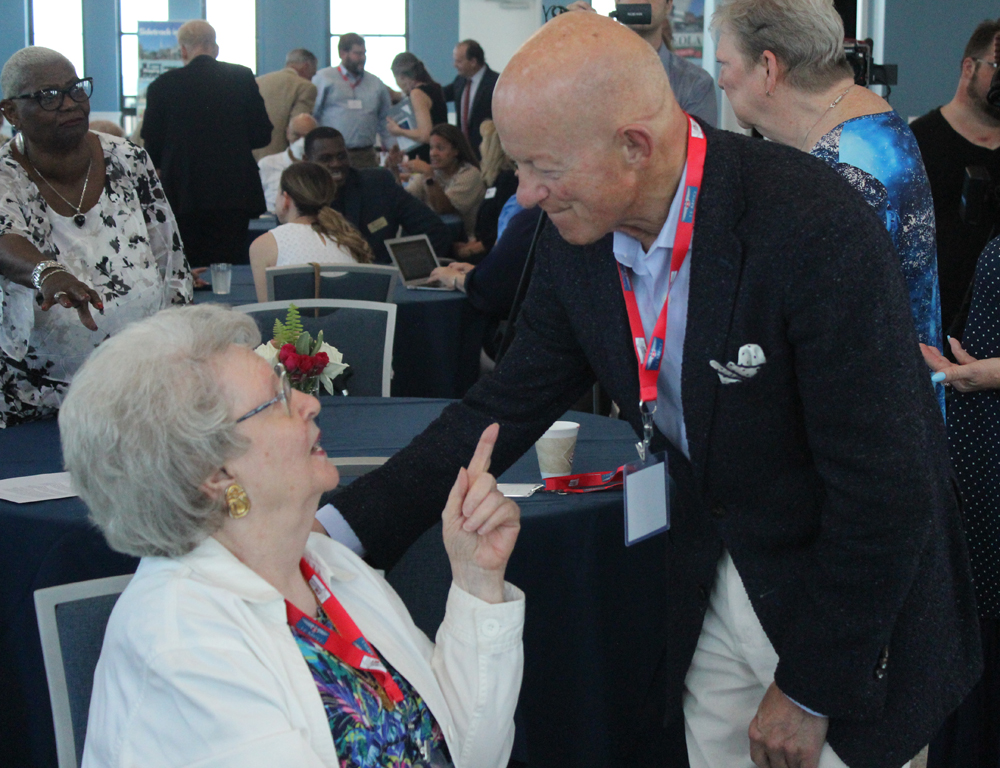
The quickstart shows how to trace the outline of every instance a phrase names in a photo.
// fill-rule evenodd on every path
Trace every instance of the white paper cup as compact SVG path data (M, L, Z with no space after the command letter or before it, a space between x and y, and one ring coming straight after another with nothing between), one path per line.
M572 465L578 433L580 426L577 422L556 421L535 444L542 479L572 474Z
M229 294L231 289L232 264L227 263L210 264L211 280L213 293L218 294Z

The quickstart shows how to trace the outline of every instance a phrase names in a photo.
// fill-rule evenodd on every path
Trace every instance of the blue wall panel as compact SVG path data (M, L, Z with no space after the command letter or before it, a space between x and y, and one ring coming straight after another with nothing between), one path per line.
M885 43L885 62L899 64L899 85L893 87L890 102L904 119L920 115L953 99L959 77L962 53L974 28L980 21L1000 15L1000 6L993 0L962 0L947 2L924 0L886 0Z
M91 101L91 107L94 111L117 112L121 109L118 91L120 86L119 57L118 49L119 43L118 24L116 3L105 0L83 0L83 22L86 32L84 38L84 59L87 76L94 76L94 91Z
M257 0L257 19L258 35L257 44L258 74L263 74L283 68L287 52L295 48L306 48L317 56L320 68L330 65L329 58L330 37L329 30L329 0L297 0L285 4L271 0Z
M452 62L452 51L459 38L459 0L408 0L409 28L409 50L422 60L433 77L442 84L450 83L456 75Z
M0 27L0 67L15 52L26 45L28 40L28 5L27 0L0 0L0 18L4 19Z

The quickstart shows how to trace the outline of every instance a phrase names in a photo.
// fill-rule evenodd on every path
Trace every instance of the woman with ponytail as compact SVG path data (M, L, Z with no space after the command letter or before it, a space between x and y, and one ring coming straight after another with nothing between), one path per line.
M269 267L311 263L328 264L342 264L371 263L373 259L372 251L363 236L339 213L329 206L337 191L336 183L324 166L309 162L297 162L285 169L281 177L275 211L281 225L257 238L250 246L249 253L258 301L265 302L267 298L265 270Z

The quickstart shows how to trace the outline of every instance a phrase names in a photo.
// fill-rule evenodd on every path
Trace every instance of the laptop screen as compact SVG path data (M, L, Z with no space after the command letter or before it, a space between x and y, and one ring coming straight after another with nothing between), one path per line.
M422 238L407 242L385 243L391 249L404 280L409 281L427 278L437 265L428 240Z

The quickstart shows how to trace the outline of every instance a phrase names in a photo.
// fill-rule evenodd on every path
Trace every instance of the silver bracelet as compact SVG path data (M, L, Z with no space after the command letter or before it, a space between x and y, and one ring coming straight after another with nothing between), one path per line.
M36 290L40 291L43 280L43 275L51 270L69 272L64 265L54 260L47 260L37 263L32 272L31 279L32 285Z

